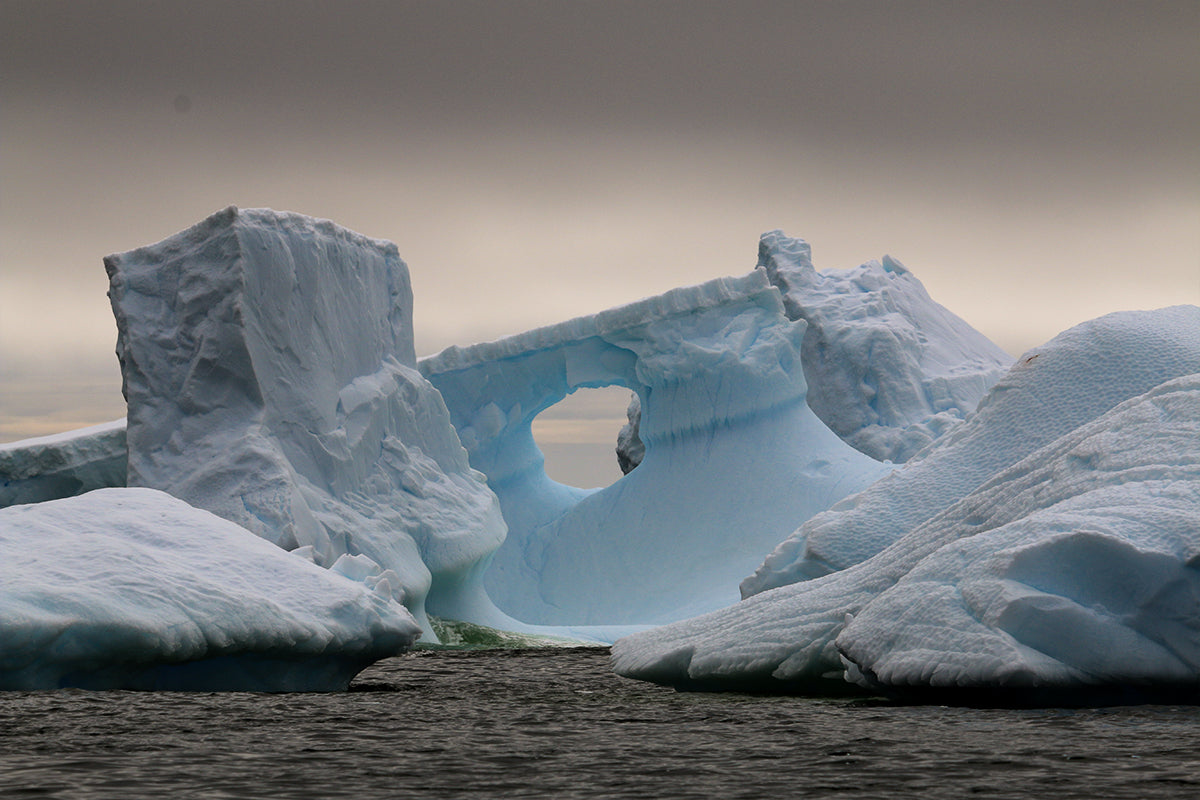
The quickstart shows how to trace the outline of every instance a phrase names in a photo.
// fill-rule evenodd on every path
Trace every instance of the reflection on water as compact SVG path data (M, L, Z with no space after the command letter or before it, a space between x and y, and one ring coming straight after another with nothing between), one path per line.
M682 693L612 676L604 649L420 651L381 663L361 674L349 694L190 694L68 691L0 694L0 798L122 798L157 795L184 798L384 797L737 798L824 796L871 798L892 795L929 797L1200 798L1200 708L1161 706L1074 710L979 710L861 701Z

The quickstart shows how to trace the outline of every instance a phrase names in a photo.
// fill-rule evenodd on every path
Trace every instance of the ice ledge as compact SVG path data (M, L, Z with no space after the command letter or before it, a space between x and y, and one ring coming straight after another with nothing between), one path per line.
M512 358L541 350L608 335L647 323L695 313L739 301L751 301L766 309L783 313L782 297L769 281L765 270L757 270L744 276L719 278L697 285L678 288L665 293L597 313L534 329L497 340L463 347L452 346L439 353L420 360L419 367L426 377L472 367L487 362Z
M125 419L120 419L86 428L8 443L0 444L0 508L14 505L47 501L77 495L95 489L125 485L127 457Z

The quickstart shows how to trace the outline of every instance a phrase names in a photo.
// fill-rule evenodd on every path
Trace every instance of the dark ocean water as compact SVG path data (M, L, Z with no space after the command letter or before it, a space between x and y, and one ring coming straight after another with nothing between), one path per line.
M608 671L606 649L546 649L473 651L427 650L382 662L361 674L349 693L273 695L58 691L0 694L0 798L264 798L473 797L631 798L904 797L1200 798L1200 706L1139 706L1092 709L986 710L889 704L878 700L820 700L791 697L682 693L616 677Z

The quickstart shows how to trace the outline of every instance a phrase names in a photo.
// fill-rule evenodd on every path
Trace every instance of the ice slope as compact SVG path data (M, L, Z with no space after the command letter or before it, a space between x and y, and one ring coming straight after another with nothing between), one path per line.
M1200 700L1200 374L1165 383L1065 437L978 491L930 527L980 530L938 549L863 609L837 638L837 647L852 666L851 676L864 686L894 690L916 687L942 688L1181 684L1192 688Z
M126 485L126 454L125 423L123 419L69 432L0 444L0 508L12 505L38 502L77 495L94 489Z
M799 351L806 324L785 319L779 294L760 269L742 278L722 279L492 343L448 350L421 362L421 370L442 393L473 465L484 472L500 500L510 532L484 579L490 595L505 612L526 622L556 625L661 623L736 601L738 580L795 524L874 480L891 469L851 449L821 423L807 406ZM638 468L607 488L591 493L554 483L546 475L529 427L535 416L577 388L624 385L640 396L645 457Z
M367 664L409 648L420 630L410 614L390 597L387 573L372 587L347 577L359 565L348 555L326 570L286 552L234 524L152 489L102 489L72 498L2 509L0 518L0 689L25 690L62 688L281 691L341 690Z
M364 237L326 221L264 209L240 210L232 206L163 242L106 258L128 412L129 484L162 490L238 524L286 549L309 547L317 564L330 567L344 554L362 555L401 578L396 593L432 637L424 612L496 626L508 621L486 599L478 575L506 533L497 500L467 461L438 392L416 371L411 322L412 297L408 271L392 243Z
M871 557L984 482L991 475L1123 401L1176 376L1200 371L1200 307L1178 306L1154 311L1118 312L1078 325L1028 353L995 385L973 416L899 471L805 523L770 554L756 572L742 583L743 596L843 569Z
M1200 374L1170 381L1125 402L1013 464L873 558L841 572L762 593L721 611L619 640L614 649L614 668L623 675L683 686L787 688L802 691L831 691L851 681L884 691L988 702L1053 702L1064 697L1120 699L1165 688L1200 694Z

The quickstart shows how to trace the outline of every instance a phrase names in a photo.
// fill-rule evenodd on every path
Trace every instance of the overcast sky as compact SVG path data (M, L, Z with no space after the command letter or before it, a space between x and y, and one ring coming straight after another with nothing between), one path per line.
M775 227L810 240L819 269L845 269L888 252L906 264L941 302L1015 355L1076 323L1113 310L1200 302L1200 3L1194 2L573 2L74 2L0 0L0 441L108 420L123 414L102 256L159 240L227 205L266 206L325 217L365 234L395 240L413 275L418 353L494 338L754 267L758 234Z

